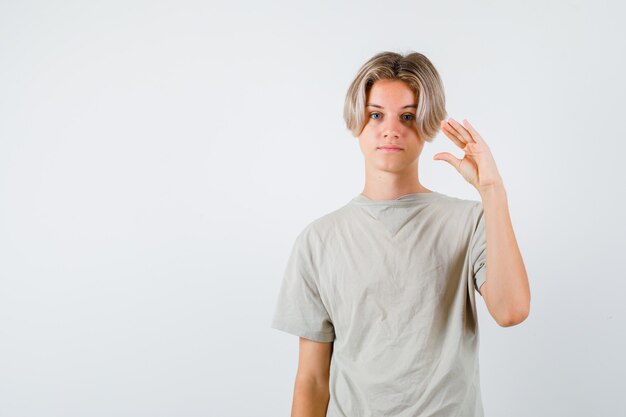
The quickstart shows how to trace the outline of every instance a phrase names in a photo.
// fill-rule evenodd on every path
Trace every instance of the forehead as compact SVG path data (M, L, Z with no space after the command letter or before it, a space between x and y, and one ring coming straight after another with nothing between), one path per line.
M376 80L367 95L367 105L377 104L375 107L404 107L408 105L416 105L416 95L410 87L404 81L398 80Z

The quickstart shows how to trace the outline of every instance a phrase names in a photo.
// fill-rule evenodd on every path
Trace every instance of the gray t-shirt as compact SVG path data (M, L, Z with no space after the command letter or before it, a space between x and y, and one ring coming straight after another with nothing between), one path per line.
M486 241L482 202L460 199L436 192L407 194L394 200L373 200L359 194L342 207L311 222L297 236L284 275L271 327L315 341L334 343L330 369L330 398L327 417L401 417L434 416L483 417L483 409L481 397L478 354L479 339L475 292L486 280Z

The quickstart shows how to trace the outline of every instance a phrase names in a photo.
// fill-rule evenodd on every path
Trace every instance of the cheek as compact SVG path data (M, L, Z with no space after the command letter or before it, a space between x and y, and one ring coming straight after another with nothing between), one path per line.
M371 134L373 130L372 127L373 126L369 123L368 123L363 127L362 132L362 134L365 135Z

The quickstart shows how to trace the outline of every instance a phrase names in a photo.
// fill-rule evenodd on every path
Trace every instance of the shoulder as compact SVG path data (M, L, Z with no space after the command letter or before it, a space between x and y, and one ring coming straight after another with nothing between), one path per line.
M321 244L339 230L346 224L349 219L353 218L352 213L353 208L348 203L338 208L314 218L313 220L306 224L299 234L297 239L302 243L314 244L312 243Z

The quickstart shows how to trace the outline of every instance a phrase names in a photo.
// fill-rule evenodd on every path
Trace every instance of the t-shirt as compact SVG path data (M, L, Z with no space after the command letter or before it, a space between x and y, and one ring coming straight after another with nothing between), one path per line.
M481 397L478 354L479 340L475 293L486 280L486 239L482 202L462 199L435 192L407 194L393 200L372 200L360 193L342 207L309 223L297 236L286 267L271 327L318 342L333 342L329 381L330 395L327 417L401 417L434 416L483 417L483 409Z

